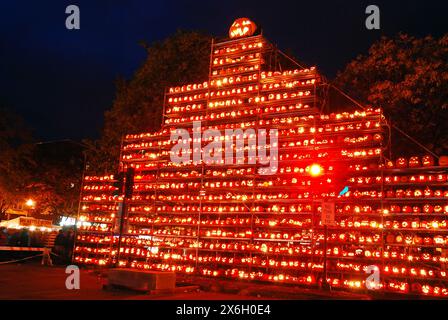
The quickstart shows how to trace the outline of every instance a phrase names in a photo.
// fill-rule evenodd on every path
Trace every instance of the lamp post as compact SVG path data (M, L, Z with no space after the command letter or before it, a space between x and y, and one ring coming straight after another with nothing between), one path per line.
M328 229L326 224L324 224L324 253L323 272L323 276L322 289L326 290L330 289L329 285L327 281L327 245ZM318 178L322 176L324 172L323 167L319 164L313 163L306 169L313 180ZM315 201L316 199L315 184L311 183L311 192L313 203L313 221L315 216L316 210ZM313 222L314 225L314 220Z
M25 204L28 209L27 216L31 214L32 210L34 210L36 206L36 202L32 199L31 198L27 200L26 200Z

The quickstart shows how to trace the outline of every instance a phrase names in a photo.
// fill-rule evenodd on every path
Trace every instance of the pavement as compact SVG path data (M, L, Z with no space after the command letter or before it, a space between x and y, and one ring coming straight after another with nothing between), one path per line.
M80 269L80 290L68 290L65 285L66 280L69 275L65 273L65 266L42 266L36 262L26 262L0 265L0 300L85 300L254 300L277 299L309 300L324 299L353 299L358 300L369 299L369 296L337 292L329 292L299 288L290 288L279 286L233 281L222 281L207 279L187 279L179 277L179 283L183 285L178 287L175 293L169 294L149 294L126 290L111 289L105 290L103 286L107 284L106 274L84 269Z

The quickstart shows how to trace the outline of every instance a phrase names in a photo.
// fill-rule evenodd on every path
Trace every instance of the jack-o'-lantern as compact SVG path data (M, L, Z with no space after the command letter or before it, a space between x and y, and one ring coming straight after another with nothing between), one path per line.
M421 208L418 206L413 206L412 210L414 214L415 213L420 213L421 212Z
M439 205L435 205L437 206L434 206L434 212L437 213L442 213L443 211L443 207Z
M397 235L395 239L396 243L402 243L403 241L403 236L401 235Z
M391 161L387 161L386 164L386 168L390 169L394 168L394 163Z
M427 197L431 197L433 196L433 192L430 188L426 188L424 191L424 196Z
M439 166L444 166L442 167L448 166L448 156L441 156L439 159Z
M405 239L405 243L409 245L413 243L413 237L411 236L406 236Z
M433 241L434 240L430 237L425 237L423 242L424 242L425 245L432 245Z
M412 213L412 207L408 205L406 205L402 207L402 212L405 213Z
M407 183L408 181L408 177L407 176L404 176L400 177L400 182L403 183Z
M444 245L445 243L444 238L441 236L438 236L434 237L434 243L440 245Z
M386 242L389 243L395 243L395 236L392 234L388 234L386 237Z
M390 210L390 212L394 213L398 213L401 212L401 207L397 205L391 205Z
M408 221L402 221L401 226L403 228L409 228L409 226L410 226Z
M424 213L428 213L429 214L434 212L434 207L431 205L427 204L423 206L423 211Z
M423 194L422 190L418 189L417 188L414 192L414 197L422 197L423 195Z
M395 196L395 192L392 190L388 190L386 193L386 197L389 198L394 198Z
M396 198L404 198L405 194L405 191L401 189L397 189L399 190L396 190L395 195Z
M448 191L445 191L443 194L444 199L445 198L448 198Z
M418 245L422 244L423 240L422 237L416 236L414 238L414 244Z
M396 167L399 168L407 168L408 164L408 162L406 158L398 158L396 161Z
M420 167L420 161L419 157L415 156L409 159L409 167L412 168Z
M446 175L442 174L438 174L436 177L436 181L439 182L446 182L447 178Z
M373 135L373 140L377 141L381 141L383 140L383 136L381 134L377 133Z
M234 21L229 30L229 37L232 38L237 38L242 37L249 36L254 34L256 30L256 25L252 21L247 18L239 18Z
M434 166L434 158L432 156L428 155L427 155L422 158L422 165L425 167L430 167Z

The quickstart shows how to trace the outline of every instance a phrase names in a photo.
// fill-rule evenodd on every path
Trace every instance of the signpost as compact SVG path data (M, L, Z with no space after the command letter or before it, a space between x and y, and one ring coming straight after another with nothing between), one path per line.
M322 203L321 222L324 227L324 266L323 264L324 270L324 278L323 285L326 290L328 286L327 277L327 246L328 230L328 226L332 226L335 225L335 203L333 202L329 202L323 201Z

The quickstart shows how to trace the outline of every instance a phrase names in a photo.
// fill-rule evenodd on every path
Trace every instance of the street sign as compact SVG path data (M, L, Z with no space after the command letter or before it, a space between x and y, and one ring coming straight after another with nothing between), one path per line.
M322 202L322 212L321 219L322 225L326 226L330 226L335 225L335 203L333 202Z

